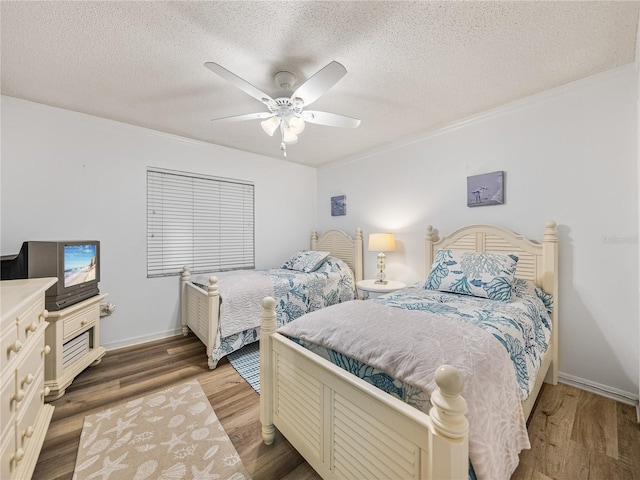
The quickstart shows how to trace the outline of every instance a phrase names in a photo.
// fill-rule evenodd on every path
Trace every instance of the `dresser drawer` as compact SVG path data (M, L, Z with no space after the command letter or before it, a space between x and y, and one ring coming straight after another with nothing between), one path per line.
M44 389L44 374L42 368L36 375L33 382L27 391L24 399L18 407L18 413L16 425L16 435L17 447L26 451L29 447L30 440L34 433L37 426L36 421L44 402L43 387Z
M18 328L15 320L10 320L3 324L0 334L1 364L3 372L10 362L15 359L19 350L21 349L22 341L18 340Z
M44 307L45 304L44 299L40 298L27 308L18 318L18 338L23 344L34 335L37 330L43 323L47 313Z
M30 344L28 351L24 351L24 359L18 367L16 380L18 392L22 392L24 399L18 403L18 411L21 412L24 407L26 397L30 395L33 390L42 390L44 384L43 375L44 367L42 357L42 351L44 347L44 331L40 331L35 342Z
M15 422L15 415L17 408L17 402L13 402L13 397L16 391L16 372L14 368L10 371L2 373L2 378L0 398L1 403L0 408L0 432L4 432L10 422ZM4 478L2 475L0 478Z
M0 459L1 463L0 468L0 479L7 479L11 478L11 472L15 470L15 464L12 458L16 451L15 426L15 419L12 420L8 428L2 430L2 435L0 438Z
M96 324L99 320L99 304L94 304L81 309L64 319L63 334L63 340L65 341L78 335L78 334Z

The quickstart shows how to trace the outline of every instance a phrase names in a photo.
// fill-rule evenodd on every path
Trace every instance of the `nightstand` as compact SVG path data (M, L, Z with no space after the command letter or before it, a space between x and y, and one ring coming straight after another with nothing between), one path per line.
M388 280L386 284L376 284L376 279L360 280L357 283L358 296L365 300L398 290L406 287L406 284L400 281Z

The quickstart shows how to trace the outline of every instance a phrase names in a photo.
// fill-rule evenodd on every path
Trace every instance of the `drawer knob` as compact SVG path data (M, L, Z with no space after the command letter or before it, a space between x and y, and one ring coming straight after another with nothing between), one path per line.
M51 390L50 387L44 387L44 388L41 393L43 397L44 396L45 397L49 395Z
M22 437L25 438L31 438L34 433L34 429L33 426L29 426L27 429L22 432Z
M11 460L14 461L18 462L21 461L24 456L24 449L20 448L16 451L16 452L11 455Z
M44 309L39 315L39 318L44 319L46 319L49 315L49 314L48 310Z
M41 352L45 355L49 354L51 351L51 347L49 345L45 345Z
M18 402L22 401L24 398L25 394L24 390L20 389L18 391L14 393L11 397L11 400Z
M17 340L8 346L8 352L15 351L13 352L17 353L21 350L23 345L22 344L19 340Z
M83 319L81 322L81 326L85 326L88 322L88 320L87 319Z
M22 381L22 386L26 385L25 384L29 385L33 382L34 378L33 374L27 374Z
M33 322L27 326L25 330L26 330L26 333L33 332L35 332L36 331L38 327L38 323L37 322Z

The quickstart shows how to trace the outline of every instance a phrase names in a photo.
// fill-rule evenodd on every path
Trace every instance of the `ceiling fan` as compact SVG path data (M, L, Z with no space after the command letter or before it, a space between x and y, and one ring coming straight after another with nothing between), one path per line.
M218 122L230 122L260 119L263 130L271 137L279 127L282 137L280 148L286 158L286 146L297 142L298 136L305 128L305 122L328 126L348 128L354 128L359 127L361 120L337 114L319 111L305 110L305 108L318 99L347 73L345 67L336 61L332 61L307 80L289 95L291 88L295 82L295 75L287 71L279 71L274 77L277 87L281 89L277 98L273 98L215 62L205 62L205 67L234 85L266 106L267 111L220 118L212 120Z

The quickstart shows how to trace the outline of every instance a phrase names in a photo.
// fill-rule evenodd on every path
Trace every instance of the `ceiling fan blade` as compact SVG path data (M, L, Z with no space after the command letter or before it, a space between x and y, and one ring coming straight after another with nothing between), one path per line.
M353 118L337 114L319 111L314 111L304 110L301 116L305 122L313 123L328 126L347 128L356 128L360 125L361 121L360 119Z
M299 98L303 100L305 106L309 105L320 97L344 76L347 72L346 67L335 61L333 61L317 72L305 82L291 95L292 103L295 98Z
M234 85L238 88L254 98L267 105L271 104L275 105L275 101L268 95L255 87L243 79L216 63L212 62L205 62L205 67Z
M266 119L271 117L276 114L269 112L260 112L258 113L252 113L219 118L213 119L210 121L214 122L227 123L241 121L249 120Z

